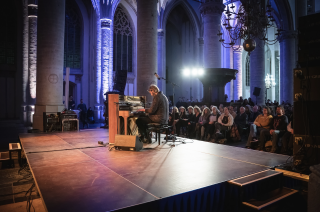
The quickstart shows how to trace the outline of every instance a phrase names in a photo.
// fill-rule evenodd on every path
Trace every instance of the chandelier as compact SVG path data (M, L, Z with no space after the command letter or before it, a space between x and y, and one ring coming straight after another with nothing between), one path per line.
M236 12L236 7L233 2L230 7L229 4L224 12L225 16L221 20L223 28L225 29L223 33L220 29L218 34L219 40L225 48L232 48L235 50L239 49L241 40L244 40L243 45L244 50L249 53L255 49L256 45L255 39L259 39L270 45L275 44L278 40L278 38L283 30L280 28L278 28L274 39L268 39L268 29L272 27L276 27L274 16L273 18L274 11L271 5L268 0L266 7L264 4L265 0L240 0L241 3L239 7L238 12ZM223 38L228 38L227 41Z
M270 87L275 87L276 83L275 84L275 80L273 76L273 75L266 74L268 75L265 77L265 85L267 89L272 88Z

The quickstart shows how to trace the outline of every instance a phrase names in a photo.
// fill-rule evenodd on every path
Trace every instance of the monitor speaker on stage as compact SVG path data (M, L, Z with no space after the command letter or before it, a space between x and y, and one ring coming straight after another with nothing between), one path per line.
M254 88L253 95L255 96L259 96L260 94L261 88L255 87Z
M135 151L140 151L143 147L143 143L139 140L138 136L128 135L121 135L117 134L116 136L115 134L115 141L114 146L115 148L120 150Z
M127 79L127 70L117 70L115 74L115 78L114 82L113 91L119 91L119 94L124 95L125 88Z

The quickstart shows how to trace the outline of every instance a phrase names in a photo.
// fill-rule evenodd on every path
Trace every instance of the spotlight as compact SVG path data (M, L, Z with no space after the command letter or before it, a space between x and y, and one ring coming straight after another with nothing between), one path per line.
M188 69L184 69L183 73L185 76L189 76L190 74L190 70Z
M198 74L196 68L193 68L192 73L193 76L196 76Z
M204 72L202 68L199 68L198 71L198 75L200 75L200 76L204 74Z

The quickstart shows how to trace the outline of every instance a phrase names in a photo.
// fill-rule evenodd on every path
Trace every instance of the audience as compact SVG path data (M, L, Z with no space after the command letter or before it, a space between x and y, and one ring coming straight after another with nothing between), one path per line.
M208 124L210 115L211 113L208 107L205 107L202 112L202 115L201 115L197 124L196 131L196 136L197 138L200 133L200 139L203 140L204 140L205 130Z
M243 106L245 107L245 112L249 118L251 115L251 111L252 113L251 108L251 107L252 106L248 105Z
M250 126L250 132L246 146L247 148L251 148L251 143L252 141L257 142L257 133L261 135L261 131L266 130L264 131L269 132L271 127L273 123L273 117L271 114L270 108L268 107L264 107L263 110L263 114L259 115L255 120Z
M211 137L211 134L213 134L215 130L215 124L218 120L219 117L221 113L220 112L216 106L213 106L212 108L212 112L209 118L209 122L207 127L206 129L207 137L207 141L210 141Z
M234 122L236 126L240 133L241 135L241 133L246 126L248 119L248 117L246 113L245 114L245 109L244 107L240 107L240 113L238 114L237 115L235 119L234 118Z
M266 139L266 138L272 136L272 147L271 152L274 153L277 151L278 145L278 139L283 136L286 131L288 123L288 119L287 118L284 114L284 109L282 106L278 106L276 111L277 115L274 117L273 122L273 128L268 131L264 131L266 130L260 132L259 145L258 149L263 151Z
M248 104L253 107L255 105L250 96L248 99Z
M261 113L258 111L258 107L257 105L253 107L252 112L248 118L249 125L250 124L252 124Z
M237 114L236 113L234 110L233 106L230 105L228 109L229 109L229 113L234 117L232 118L235 118Z
M242 106L246 106L250 104L249 103L247 99L244 99L243 104L242 102Z
M217 142L220 138L224 138L224 137L221 132L221 131L230 129L233 124L233 118L229 111L227 107L224 108L224 113L222 113L218 119L218 122L215 123L215 142Z
M195 136L196 130L195 132L196 126L196 125L198 122L201 115L201 109L197 106L196 105L193 109L194 115L189 117L188 120L188 124L187 129L189 137L190 138L194 138ZM189 107L188 110L190 109L191 110Z
M181 127L186 127L187 125L187 119L188 121L185 109L182 105L179 109L180 111L178 118L176 121L176 134L179 135L180 135L180 131Z

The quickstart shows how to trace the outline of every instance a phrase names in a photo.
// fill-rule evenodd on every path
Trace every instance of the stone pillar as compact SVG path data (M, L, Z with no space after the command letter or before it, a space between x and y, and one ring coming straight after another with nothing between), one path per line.
M239 49L233 51L233 64L234 69L238 70L238 72L236 76L236 80L234 80L234 100L240 99L239 98L241 95L242 97L242 52L243 48L244 47L240 46Z
M166 71L165 67L166 61L165 52L166 52L165 48L164 35L164 30L162 29L158 29L158 74L161 78L162 77L166 78ZM160 80L158 83L158 85L159 89L165 93L166 93L166 83L164 80Z
M113 56L112 58L113 53L112 32L111 34L112 19L102 18L101 21L101 67L102 85L102 89L103 99L105 100L106 96L104 94L109 91L113 91Z
M101 98L102 100L101 83L101 24L100 15L98 14L96 14L96 19L97 23L96 28L97 35L96 46L96 69L95 80L96 84L95 97L95 103L94 108L95 120L99 120L103 118L103 116L101 116L103 106L102 105Z
M219 37L217 34L221 27L221 23L220 19L225 6L223 5L222 0L206 0L206 3L203 3L200 8L200 14L202 15L204 27L204 32L203 36L204 40L204 68L221 68L221 44L219 41Z
M296 52L295 49L295 44L296 32L292 31L286 31L281 34L280 41L280 104L282 101L286 101L288 100L292 105L293 101L293 70L295 67L296 60L295 57Z
M157 84L157 80L154 74L157 70L157 27L158 23L157 4L158 0L138 0L137 3L137 59L137 96L147 96L147 102L151 102L152 98L150 94L147 91L149 84Z
M37 97L36 101L33 128L43 131L43 112L59 112L64 109L63 100L63 71L64 49L64 40L65 18L65 0L54 0L56 1L39 0L38 25L38 45L37 76Z
M198 38L199 44L199 63L198 61L199 67L203 67L204 65L204 41L203 37L199 37L201 38ZM198 90L197 88L197 92L196 95L193 95L193 100L198 99L200 101L201 98L203 98L203 86L201 81L197 79L196 83Z
M265 104L265 60L264 43L263 41L259 39L255 39L256 43L256 47L254 51L252 53L251 51L250 62L250 96L255 104L256 98L253 94L255 86L256 87L261 88L259 97L257 97L257 105L261 105Z
M22 66L22 96L21 115L21 120L23 123L27 123L27 94L28 74L28 38L29 40L28 33L29 35L28 29L29 31L28 22L28 0L24 0L23 3L23 29L22 34L23 32L22 39Z

